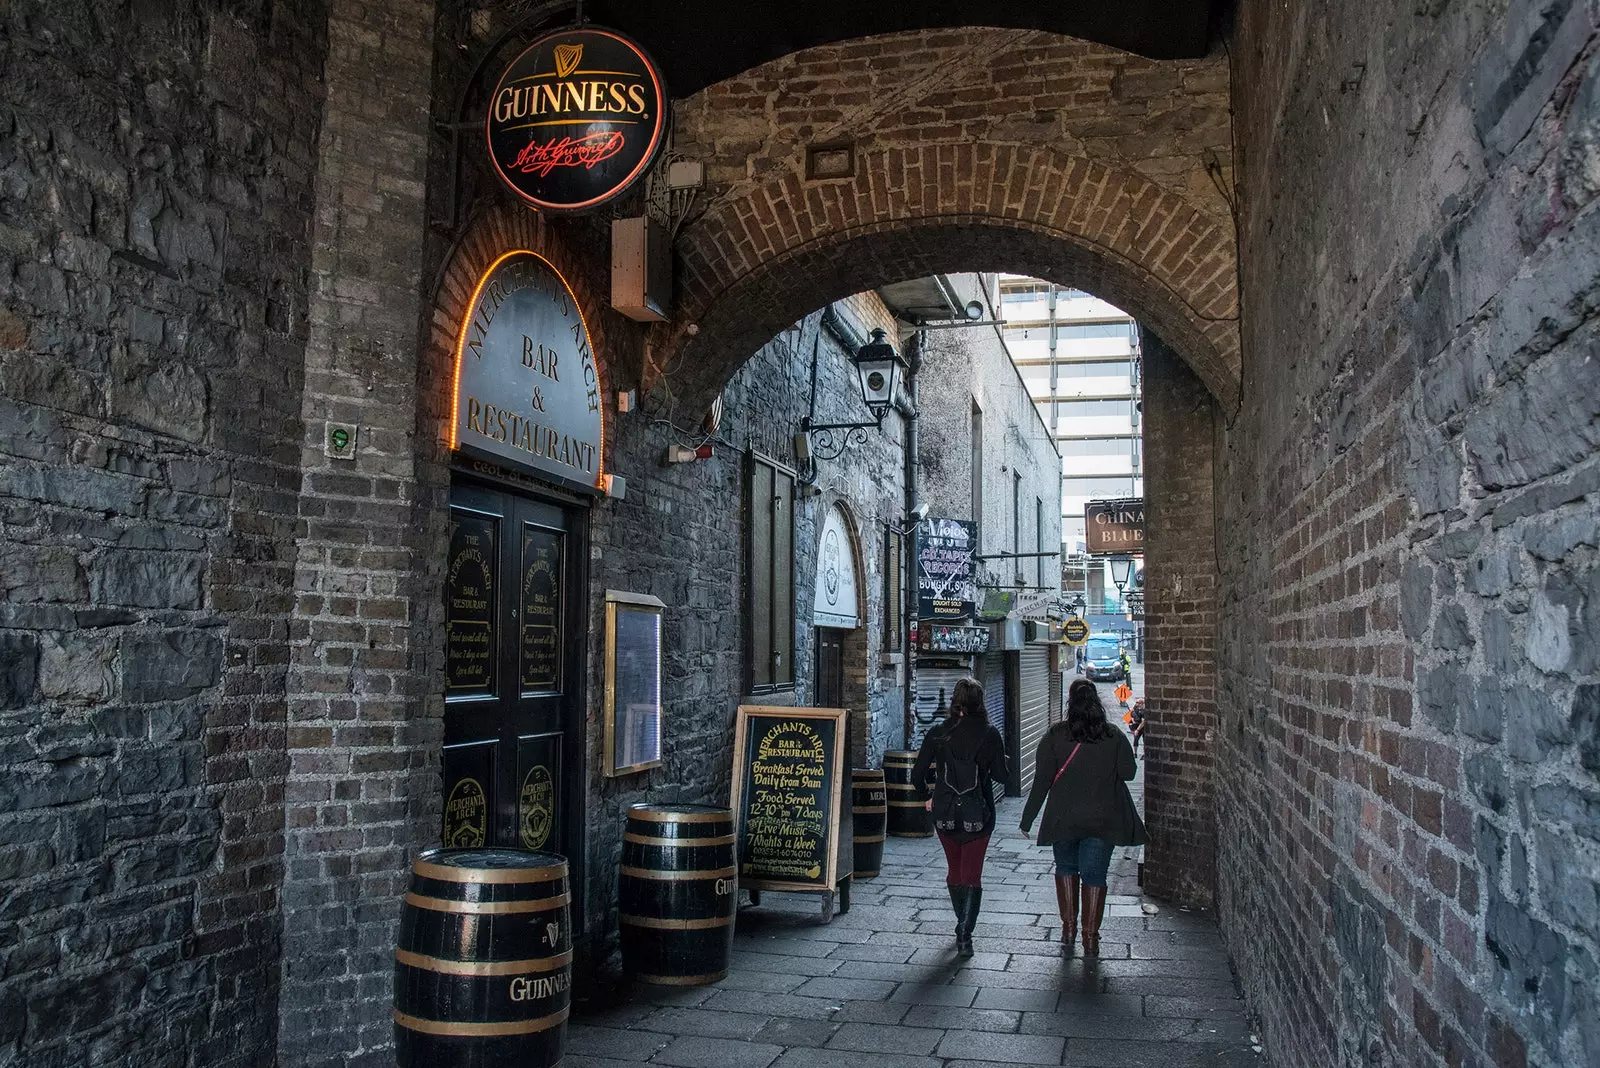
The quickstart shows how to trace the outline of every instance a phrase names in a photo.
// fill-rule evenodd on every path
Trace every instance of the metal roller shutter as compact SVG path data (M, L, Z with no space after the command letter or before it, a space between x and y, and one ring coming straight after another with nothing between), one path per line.
M1050 694L1050 646L1042 644L1024 645L1019 654L1019 721L1018 756L1020 771L1021 790L1025 796L1032 784L1036 749L1049 724Z
M1004 653L996 651L982 654L979 679L984 689L986 710L989 722L1009 744L1006 727L1006 697Z
M918 665L915 671L915 695L914 706L916 717L917 743L943 717L938 713L941 691L947 707L957 681L972 674L966 666L941 666L933 667Z

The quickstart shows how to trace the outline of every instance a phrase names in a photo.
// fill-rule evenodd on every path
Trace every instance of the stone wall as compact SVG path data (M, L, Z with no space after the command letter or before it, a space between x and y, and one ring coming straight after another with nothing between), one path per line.
M1244 391L1237 411L1225 410L1218 462L1222 641L1219 772L1219 895L1232 950L1262 1023L1268 1052L1279 1064L1568 1066L1600 1061L1600 809L1597 696L1600 362L1596 360L1599 80L1593 2L1243 5L1230 37L1239 128Z
M0 1064L48 1068L87 1065L255 1065L270 1060L277 1024L279 885L282 877L285 677L294 547L313 177L323 94L324 4L294 3L88 5L13 3L0 10L0 606Z

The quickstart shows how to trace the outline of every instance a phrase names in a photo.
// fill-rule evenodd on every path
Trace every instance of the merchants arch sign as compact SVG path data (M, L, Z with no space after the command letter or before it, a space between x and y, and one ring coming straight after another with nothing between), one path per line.
M586 325L570 287L552 265L536 253L518 250L499 257L477 283L458 339L451 428L451 448L534 472L561 485L593 493L603 489L603 421L599 372Z

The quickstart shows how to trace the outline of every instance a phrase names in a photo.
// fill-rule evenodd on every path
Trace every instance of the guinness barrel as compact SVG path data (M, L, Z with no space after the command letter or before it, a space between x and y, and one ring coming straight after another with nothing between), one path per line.
M854 877L869 878L879 874L884 847L887 809L884 771L868 769L854 769L852 775L852 826L854 845Z
M569 1008L572 958L567 860L555 854L495 848L433 850L420 855L413 864L410 891L405 895L395 967L395 1027L397 1062L400 1068L547 1068L561 1062Z
M737 896L734 820L731 810L701 805L634 804L629 807L624 834L620 880L620 940L625 972L646 983L671 985L701 985L722 979L729 971Z
M890 751L885 754L884 763L887 803L887 834L898 837L927 837L934 834L931 815L925 809L926 793L912 782L911 775L917 756L916 752Z

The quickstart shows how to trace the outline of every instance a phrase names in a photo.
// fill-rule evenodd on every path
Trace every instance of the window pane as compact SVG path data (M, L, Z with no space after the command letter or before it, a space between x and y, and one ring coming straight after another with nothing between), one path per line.
M749 589L750 597L748 625L749 642L747 656L753 686L771 686L772 552L772 523L773 467L752 458L749 464L749 492L747 529L749 533Z
M773 484L772 543L772 661L771 676L773 685L784 686L793 684L794 638L794 596L793 521L792 515L794 479L786 473L772 469Z

